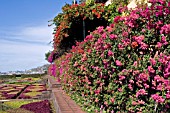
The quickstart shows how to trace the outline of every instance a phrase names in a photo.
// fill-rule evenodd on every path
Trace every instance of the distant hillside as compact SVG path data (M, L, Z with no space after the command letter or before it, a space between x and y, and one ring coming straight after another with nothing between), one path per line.
M38 71L47 71L49 66L49 64L44 64L46 65L35 67L37 68L33 68L26 71L29 71L35 72Z

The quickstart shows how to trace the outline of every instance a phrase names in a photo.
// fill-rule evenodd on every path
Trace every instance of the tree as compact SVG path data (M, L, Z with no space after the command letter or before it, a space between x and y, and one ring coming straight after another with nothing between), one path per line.
M47 51L49 52L45 53L45 60L49 61L48 60L48 58L51 53L51 51Z

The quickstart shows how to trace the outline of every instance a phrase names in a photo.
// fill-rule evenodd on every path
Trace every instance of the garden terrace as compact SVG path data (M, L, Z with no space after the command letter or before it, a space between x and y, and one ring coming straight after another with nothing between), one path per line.
M43 78L42 79L38 78L18 78L14 80L10 82L9 83L10 79L6 84L1 84L0 87L0 113L1 113L2 110L3 113L7 112L8 113L13 113L13 111L20 113L22 109L23 110L24 109L24 112L29 113L34 112L38 113L44 108L39 109L33 107L40 106L46 104L48 109L44 110L45 113L51 113L55 112L55 110L53 106L52 97L52 92L51 90L47 90L48 86L47 88L48 82L47 84L47 79ZM21 106L25 108L19 108L21 107ZM33 103L36 102L38 103ZM26 105L29 104L28 106ZM37 111L35 110L37 109ZM31 103L33 104L30 104ZM22 106L23 105L25 106Z
M17 97L27 86L28 85L24 85L12 84L4 84L0 86L0 98L1 100L8 99L13 99L17 98Z
M30 78L21 78L23 79L19 78L14 79L10 80L12 79L6 79L4 83L5 84L0 84L0 99L4 100L5 99L14 99L18 98L22 99L26 98L26 97L30 99L31 98L35 98L39 99L42 98L40 99L46 98L46 99L50 98L51 91L47 91L47 86L45 86L49 83L47 83L47 79L43 78L36 78L30 77L32 78L28 77Z

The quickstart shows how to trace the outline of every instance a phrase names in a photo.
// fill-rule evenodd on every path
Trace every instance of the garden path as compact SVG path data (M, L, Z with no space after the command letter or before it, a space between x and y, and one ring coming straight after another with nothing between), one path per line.
M56 111L58 113L86 113L80 108L81 107L77 105L62 89L61 90L60 83L55 80L51 76L47 75L48 81L49 83L53 94L54 100L55 103L54 104L56 103L57 108Z

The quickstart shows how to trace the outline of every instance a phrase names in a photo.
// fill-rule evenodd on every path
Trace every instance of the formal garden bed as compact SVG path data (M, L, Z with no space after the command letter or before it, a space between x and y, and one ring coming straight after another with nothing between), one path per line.
M7 81L3 83L5 84L24 84L28 85L34 83L35 83L41 80L41 78L27 77L29 78L20 78L10 79L6 80Z
M17 97L24 89L25 87L26 89L27 85L20 84L22 85L16 84L4 84L0 86L0 98L1 100L8 99L13 99L17 98Z
M41 113L39 112L44 113L54 113L55 111L55 109L54 109L52 101L46 100L15 100L11 101L7 101L3 102L1 106L3 106L0 111L0 113Z
M4 85L0 87L0 100L11 99L31 99L35 98L33 99L43 98L43 96L45 93L49 93L48 94L50 99L50 95L49 94L52 93L48 90L47 89L45 85L44 84L40 84L24 85L19 85L12 84L8 85Z
M29 77L27 78L15 78L11 80L9 79L5 79L5 81L7 81L2 84L0 84L0 113L24 113L40 113L40 111L43 113L51 113L55 112L55 110L53 106L53 103L51 99L51 91L47 90L48 88L48 84L46 79L44 78L39 78Z
M46 83L47 84L41 83L41 80L43 79L37 78L32 78L34 77L30 78L31 77L27 78L17 78L12 80L8 79L7 81L2 84L0 84L0 98L1 100L8 99L17 99L15 98L23 99L29 99L34 98L38 96L41 96L43 92L47 91L47 87L49 86L45 86L48 84Z
M45 85L43 84L31 84L33 85L29 85L21 94L18 98L21 99L27 99L36 98L37 96L37 98L41 96L43 93L43 92L47 91L47 89Z

